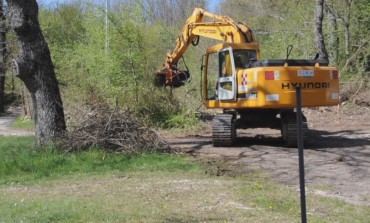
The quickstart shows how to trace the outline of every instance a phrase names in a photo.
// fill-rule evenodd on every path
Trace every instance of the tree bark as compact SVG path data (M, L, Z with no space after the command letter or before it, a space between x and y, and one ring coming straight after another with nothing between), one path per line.
M324 0L316 0L314 18L315 30L316 38L316 42L317 48L319 55L319 59L324 59L328 60L328 54L325 45L323 33L322 28L323 14L324 4Z
M345 22L344 24L345 38L345 53L347 58L349 58L350 54L350 24Z
M325 3L325 7L327 14L328 18L330 27L331 29L331 34L329 44L329 52L331 63L332 65L336 66L338 61L339 49L339 39L338 30L337 19L335 13L334 13L332 8L326 4Z
M20 88L21 93L22 105L23 108L22 115L25 119L31 119L35 116L34 115L32 107L32 103L29 91L26 88L24 84L22 84Z
M352 18L352 14L354 14L353 4L353 0L343 0L342 2L341 0L339 4L342 8L342 10L335 10L334 6L331 6L331 10L339 20L342 25L343 25L344 31L344 36L345 52L346 58L347 60L350 56L350 40L351 36L350 29L352 22L351 23Z
M65 131L66 127L65 123L63 106L60 94L59 88L50 54L50 51L41 30L38 19L38 6L36 0L7 0L9 16L11 27L15 31L19 44L19 54L13 61L13 65L16 74L24 83L30 94L33 107L37 144L42 145L52 142L57 136Z
M1 113L5 112L5 108L4 104L5 100L4 101L5 95L5 84L6 64L6 31L4 7L3 0L0 0L0 113Z
M345 31L345 53L348 59L350 55L350 26L352 14L352 9L353 11L352 4L353 0L346 0L346 4L348 8L348 13L346 14L346 18L347 19L343 20Z

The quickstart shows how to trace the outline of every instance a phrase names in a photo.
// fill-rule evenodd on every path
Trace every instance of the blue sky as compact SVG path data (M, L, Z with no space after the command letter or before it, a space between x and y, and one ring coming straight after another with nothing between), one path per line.
M48 6L52 6L56 4L61 3L70 2L74 0L36 0L40 6L43 6L47 7ZM211 11L215 11L218 7L218 6L222 0L209 0L209 6ZM90 0L93 1L103 3L106 1L104 0Z
M223 1L221 0L209 0L210 4L209 5L211 11L215 11L215 10L219 9L219 4Z

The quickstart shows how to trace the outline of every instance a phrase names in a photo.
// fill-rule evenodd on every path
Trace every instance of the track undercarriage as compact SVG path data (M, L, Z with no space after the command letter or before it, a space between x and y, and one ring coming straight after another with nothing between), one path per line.
M270 110L227 110L222 114L217 114L214 118L212 124L212 142L215 147L228 146L233 145L237 137L236 130L238 129L261 128L265 128L280 129L281 131L282 139L286 142L287 146L292 147L297 146L297 127L296 118L297 114L292 110L278 110L272 109ZM307 141L308 129L306 116L302 115L303 138Z

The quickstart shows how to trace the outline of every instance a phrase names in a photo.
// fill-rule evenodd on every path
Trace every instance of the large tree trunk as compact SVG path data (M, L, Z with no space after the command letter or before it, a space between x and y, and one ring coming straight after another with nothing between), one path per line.
M319 59L324 59L328 60L328 54L325 45L323 33L322 29L323 13L324 4L324 0L316 0L314 17L315 29L316 39L316 43L319 55Z
M45 144L51 142L61 133L65 131L66 127L64 117L64 112L57 79L54 71L54 67L51 58L49 49L41 30L38 19L38 6L36 0L7 0L10 23L16 34L19 44L20 51L16 59L12 60L16 75L24 82L31 96L33 107L34 116L36 131L36 137L38 144Z
M4 112L5 110L4 106L5 86L6 63L6 27L5 22L4 7L3 0L0 0L0 113Z

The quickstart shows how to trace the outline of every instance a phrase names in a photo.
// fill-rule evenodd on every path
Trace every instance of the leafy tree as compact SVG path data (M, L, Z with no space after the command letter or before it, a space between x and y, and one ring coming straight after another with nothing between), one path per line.
M313 28L312 11L314 5L313 1L279 0L275 1L263 0L224 0L221 7L222 13L229 16L235 20L243 22L249 25L254 32L261 47L262 56L265 58L285 58L287 45L293 45L293 49L291 57L298 58L313 58L316 54L315 42L315 36Z
M168 9L172 8L172 12L160 11L167 14L183 11L184 17L174 16L173 19L177 21L162 20L158 10L163 10L159 5L152 8L148 6L154 1L116 1L109 13L110 26L109 31L110 45L108 55L105 50L105 8L101 5L88 3L78 4L58 5L54 8L41 10L41 22L47 39L50 45L56 68L56 72L62 84L62 90L69 104L75 104L91 106L107 105L112 107L117 101L119 105L128 107L147 117L156 119L171 114L181 113L184 106L180 106L176 101L184 101L182 90L173 94L169 91L155 88L152 84L154 74L161 66L164 61L166 53L174 47L176 37L179 33L187 18L195 7L205 5L204 1L164 1L162 6ZM189 67L195 67L199 69L201 55L204 51L200 53L194 47L186 56L189 60ZM198 80L184 89L198 87ZM71 27L65 34L65 27Z

